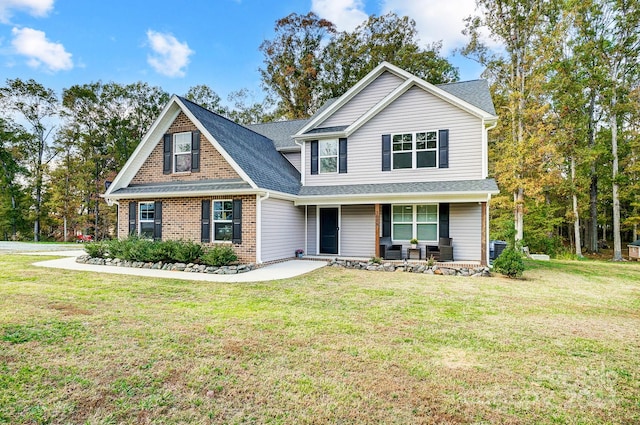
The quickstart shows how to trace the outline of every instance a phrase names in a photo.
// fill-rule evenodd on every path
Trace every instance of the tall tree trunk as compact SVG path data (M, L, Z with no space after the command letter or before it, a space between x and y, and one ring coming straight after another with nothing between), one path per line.
M516 242L523 240L523 232L524 210L524 190L521 186L514 194L515 214L514 218L516 233L515 238Z
M591 162L590 173L591 177L590 186L590 220L589 245L588 247L591 252L596 253L599 251L598 240L598 188L597 163L597 159L595 159ZM596 95L594 90L591 90L589 109L589 122L588 127L589 147L594 150L596 141L595 134L595 111Z
M574 233L575 253L577 257L582 257L581 245L580 224L577 196L575 186L575 156L571 156L571 177L573 209L574 221Z
M614 92L612 103L612 110L610 123L611 127L611 138L613 163L612 168L612 182L613 220L613 234L614 244L613 261L622 261L622 253L620 227L620 211L619 188L617 181L619 164L618 151L617 128L617 113L615 112L616 104L616 96Z

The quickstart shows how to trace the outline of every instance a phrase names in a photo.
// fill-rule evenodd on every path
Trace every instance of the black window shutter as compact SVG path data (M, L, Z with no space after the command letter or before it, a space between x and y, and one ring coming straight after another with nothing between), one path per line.
M195 172L200 171L200 131L196 130L196 131L192 132L191 159L191 171Z
M211 200L204 199L202 200L201 217L201 243L209 243L211 240Z
M439 130L439 168L449 168L449 157L448 153L449 151L448 147L449 139L449 129Z
M347 138L340 138L339 141L339 173L347 173Z
M163 141L163 174L171 174L172 170L172 134L165 134Z
M310 142L311 148L311 174L318 174L318 141L316 140L317 141L312 141Z
M234 199L232 206L232 242L236 244L242 243L242 199Z
M155 201L154 206L154 229L153 233L154 240L162 240L162 201Z
M129 201L129 235L135 235L137 232L137 204L135 201L131 201L130 203Z
M449 238L449 229L450 203L440 203L439 208L439 237Z
M391 135L382 135L382 171L391 171Z
M391 204L382 204L382 237L391 237Z

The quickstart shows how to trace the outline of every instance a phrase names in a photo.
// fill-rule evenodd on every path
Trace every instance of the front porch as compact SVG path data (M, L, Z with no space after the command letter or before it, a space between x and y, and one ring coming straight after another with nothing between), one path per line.
M304 255L301 259L305 260L333 262L367 263L371 262L371 258L346 256L346 257L331 255ZM460 269L465 268L471 269L484 266L478 261L436 261L432 264L442 268ZM389 260L381 259L380 265L391 264L395 266L416 265L424 265L428 263L428 261L424 259L420 260L413 259Z

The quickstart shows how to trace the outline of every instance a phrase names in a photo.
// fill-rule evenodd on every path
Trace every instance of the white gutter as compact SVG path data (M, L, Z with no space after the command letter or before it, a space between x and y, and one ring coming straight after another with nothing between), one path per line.
M268 200L270 196L270 192L266 192L264 196L257 195L256 212L256 263L261 265L262 261L261 257L262 251L261 243L262 241L262 201Z

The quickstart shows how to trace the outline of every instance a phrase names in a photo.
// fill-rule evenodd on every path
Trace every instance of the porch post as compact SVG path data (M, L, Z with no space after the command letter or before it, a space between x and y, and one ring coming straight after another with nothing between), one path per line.
M374 237L375 245L375 257L378 258L380 257L380 215L381 217L380 208L380 204L376 203L374 208L375 214L375 239Z
M487 230L488 226L487 215L487 202L480 202L481 208L481 266L487 266Z

